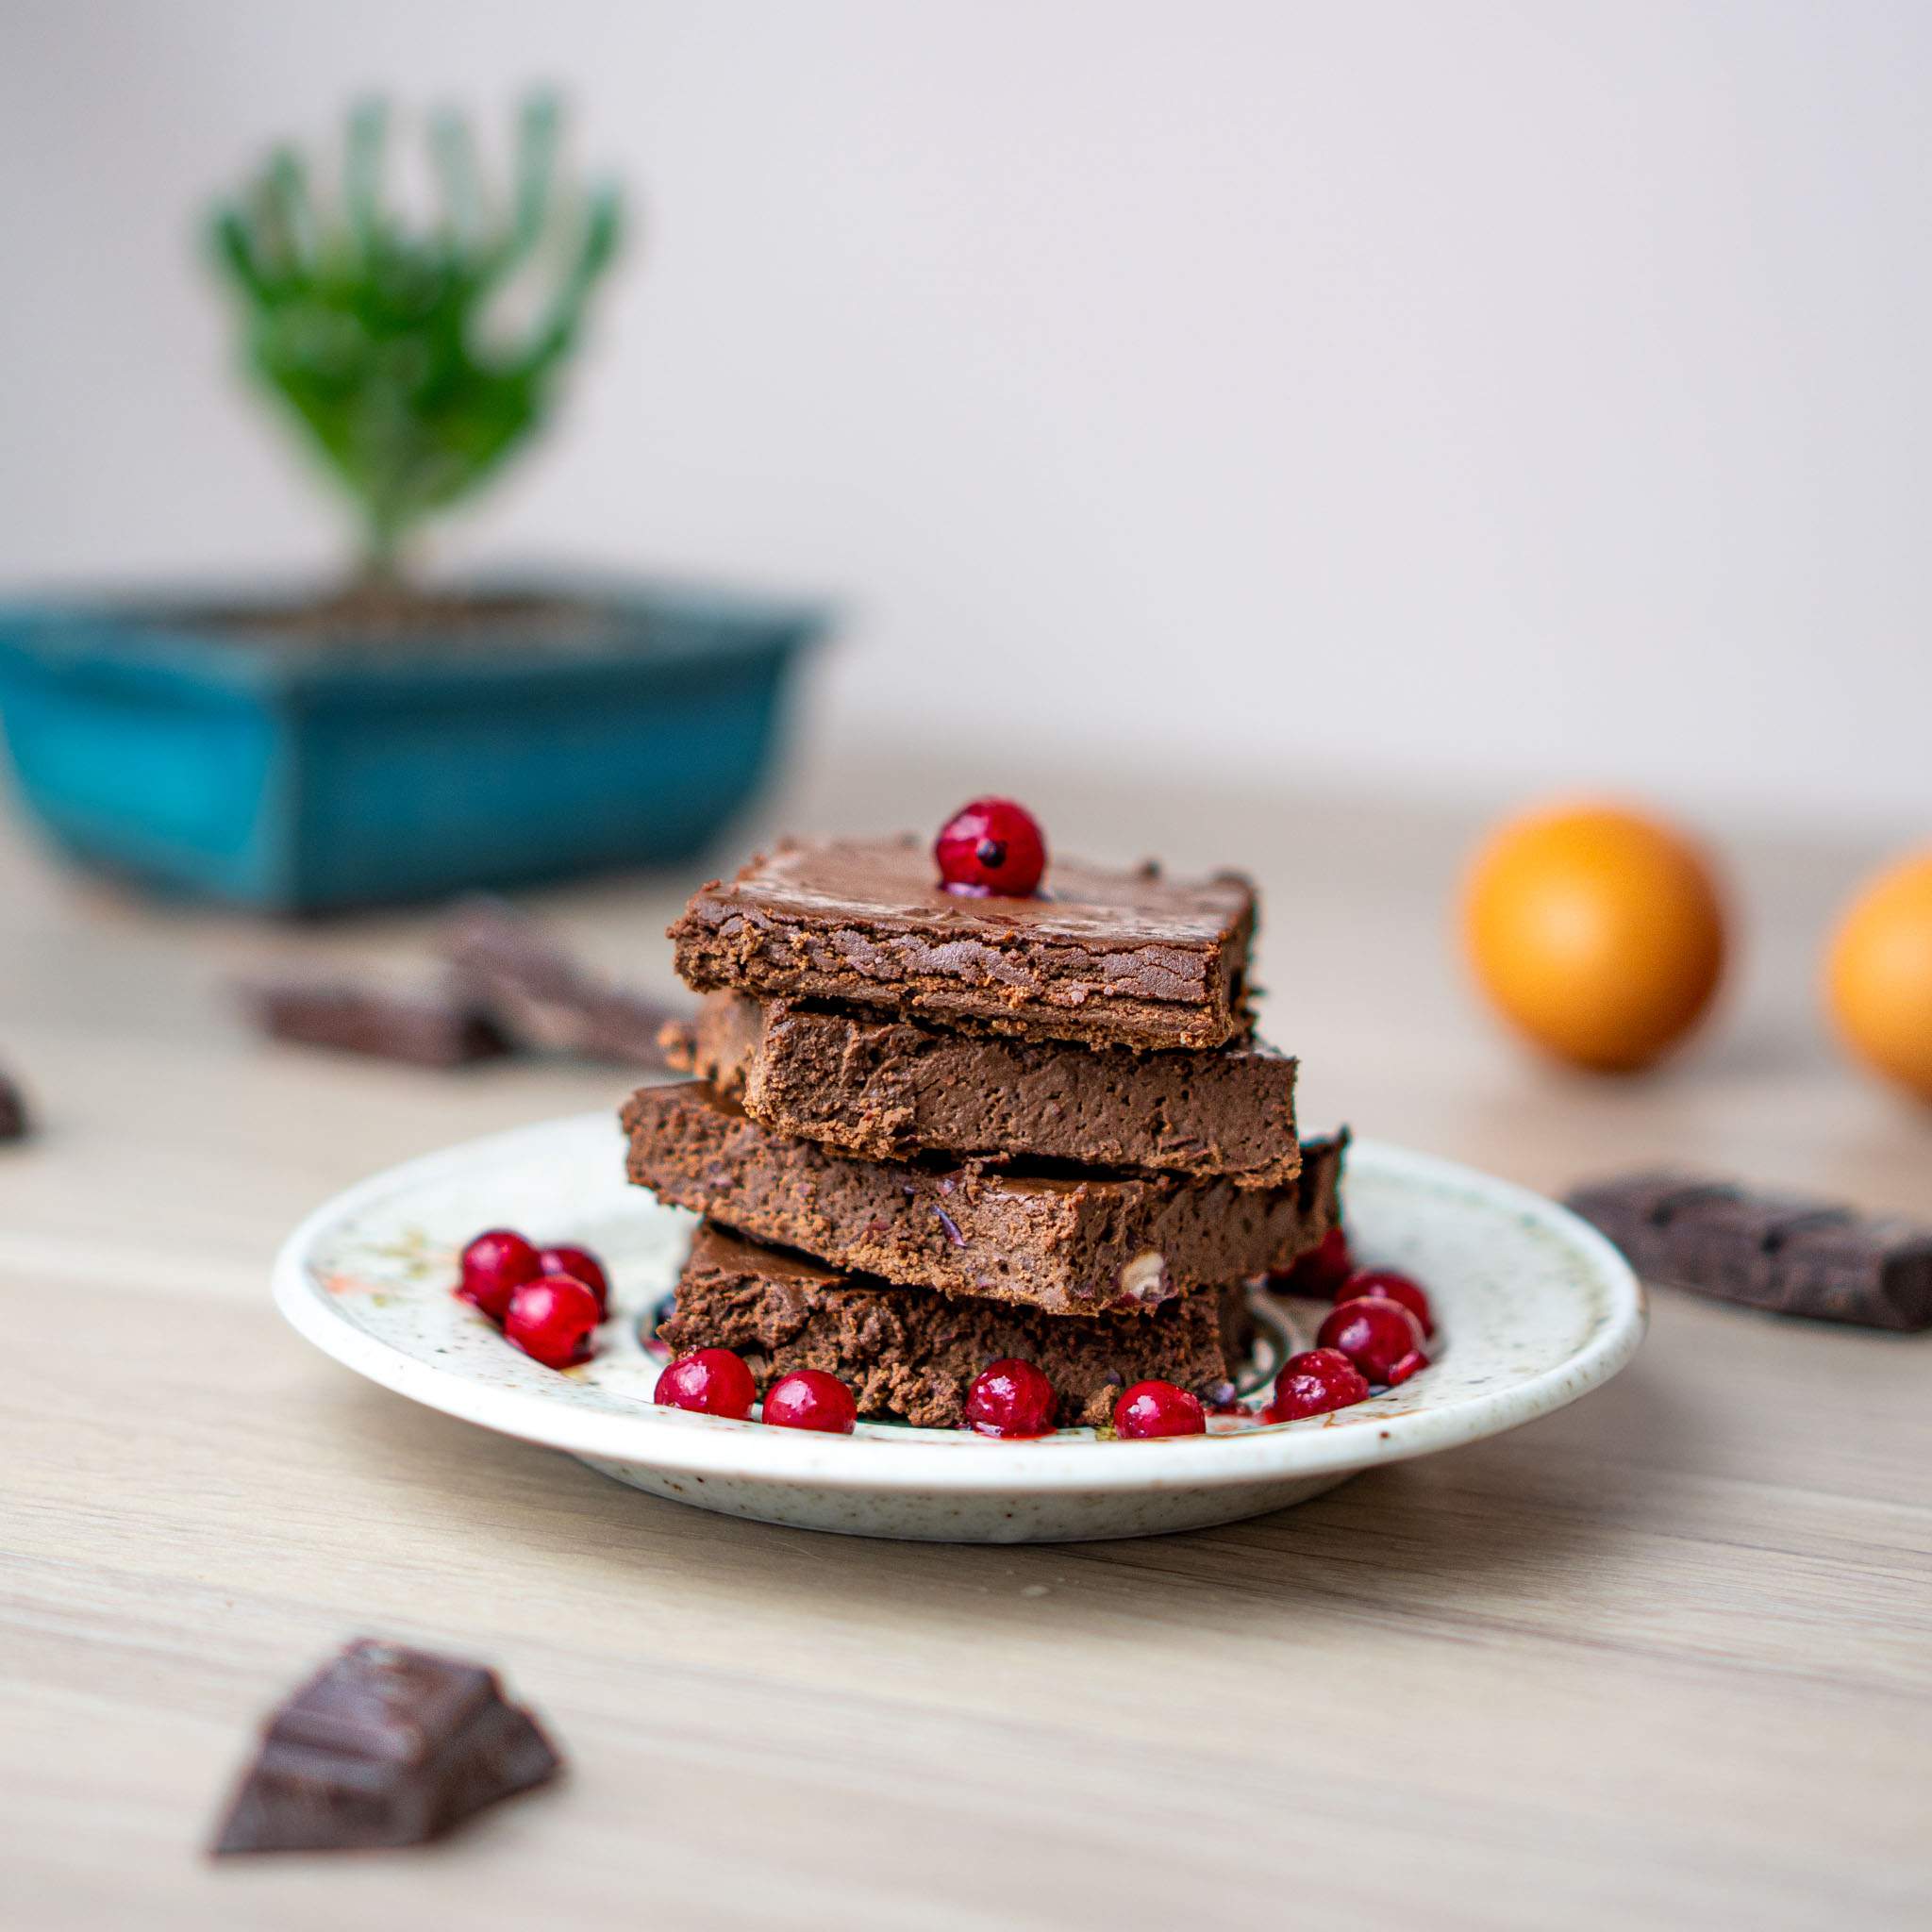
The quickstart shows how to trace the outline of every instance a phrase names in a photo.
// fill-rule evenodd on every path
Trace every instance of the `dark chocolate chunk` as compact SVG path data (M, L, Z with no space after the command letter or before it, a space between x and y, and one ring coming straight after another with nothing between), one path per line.
M681 1015L681 1009L603 982L585 970L547 934L497 901L478 900L466 904L443 940L443 950L463 985L518 1046L633 1067L660 1068L668 1064L658 1036Z
M454 984L443 984L402 992L374 984L294 980L258 984L243 991L264 1031L274 1038L428 1067L455 1067L508 1053L508 1043L490 1014Z
M367 1639L351 1643L273 1716L258 1757L244 1777L214 1847L217 1854L395 1846L428 1841L492 1802L543 1782L558 1771L560 1759L529 1714L507 1703L494 1673L482 1666Z
M29 1129L29 1119L25 1101L17 1086L4 1074L0 1074L0 1144L26 1138Z
M1641 1274L1720 1298L1790 1314L1905 1331L1932 1326L1932 1229L1893 1219L1864 1216L1845 1207L1748 1190L1740 1185L1661 1172L1588 1185L1572 1191L1567 1204L1618 1245Z

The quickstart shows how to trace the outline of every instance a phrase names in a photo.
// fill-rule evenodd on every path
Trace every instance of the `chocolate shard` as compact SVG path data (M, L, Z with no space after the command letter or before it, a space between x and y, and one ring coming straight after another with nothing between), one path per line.
M659 1035L683 1015L668 1004L605 983L580 966L551 936L498 901L479 898L466 903L444 936L441 948L463 987L519 1047L654 1070L668 1064Z
M4 1073L0 1073L0 1144L25 1139L29 1131L29 1117L25 1101L18 1087Z
M448 1068L503 1056L509 1043L490 1014L452 981L402 991L374 983L293 979L256 983L242 990L262 1030L272 1038L426 1067Z
M1747 1189L1741 1185L1660 1171L1590 1184L1573 1191L1566 1203L1619 1246L1641 1274L1702 1293L1777 1312L1897 1330L1932 1327L1932 1229L1891 1218L1869 1217L1843 1206Z
M483 1666L363 1638L330 1661L274 1715L213 1847L216 1854L367 1848L422 1843L438 1837L490 1804L546 1781L560 1768L560 1759L530 1714L507 1703L494 1673Z

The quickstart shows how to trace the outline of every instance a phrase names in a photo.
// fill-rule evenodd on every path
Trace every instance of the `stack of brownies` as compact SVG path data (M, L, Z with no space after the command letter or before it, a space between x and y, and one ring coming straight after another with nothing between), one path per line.
M1044 1371L1058 1393L1059 1424L1105 1424L1124 1385L1158 1377L1224 1407L1255 1340L1244 1283L1288 1268L1335 1225L1341 1141L1297 1143L1293 1114L1294 1061L1254 1041L1245 994L1256 908L1253 886L1231 874L1191 882L1057 860L1037 895L964 897L942 888L927 847L912 841L790 841L697 893L672 930L679 974L708 998L666 1045L693 1083L642 1088L625 1108L629 1179L705 1216L658 1337L676 1353L719 1346L743 1355L762 1388L796 1368L826 1370L849 1385L860 1412L933 1427L959 1424L971 1382L994 1357L1022 1357Z

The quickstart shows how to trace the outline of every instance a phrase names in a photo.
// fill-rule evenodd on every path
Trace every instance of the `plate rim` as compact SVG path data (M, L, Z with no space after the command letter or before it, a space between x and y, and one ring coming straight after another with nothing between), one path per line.
M787 1482L861 1492L939 1489L976 1494L1210 1488L1356 1471L1462 1446L1551 1414L1607 1381L1634 1357L1648 1325L1645 1291L1623 1255L1596 1229L1545 1195L1462 1163L1367 1137L1351 1141L1351 1169L1469 1192L1541 1225L1588 1265L1608 1298L1606 1318L1574 1354L1531 1376L1436 1407L1344 1421L1351 1411L1223 1435L1147 1441L988 1441L967 1433L831 1436L642 1406L631 1412L590 1410L554 1402L547 1389L498 1387L410 1355L353 1321L310 1276L307 1258L325 1231L388 1196L434 1180L446 1171L594 1125L617 1134L605 1109L536 1121L435 1150L379 1171L322 1201L283 1240L272 1268L275 1305L300 1336L342 1366L421 1405L493 1431L585 1457L728 1480Z

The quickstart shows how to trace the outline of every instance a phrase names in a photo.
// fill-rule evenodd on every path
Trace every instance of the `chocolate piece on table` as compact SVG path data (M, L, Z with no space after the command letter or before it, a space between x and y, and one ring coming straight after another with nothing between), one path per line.
M873 1277L839 1274L802 1257L752 1243L707 1221L699 1229L658 1338L678 1353L718 1345L744 1355L762 1391L779 1375L808 1367L835 1374L852 1390L861 1415L895 1415L923 1427L958 1426L970 1383L993 1359L1017 1355L1040 1367L1059 1395L1061 1425L1107 1424L1122 1389L1144 1378L1170 1380L1211 1401L1226 1400L1253 1345L1255 1328L1245 1293L1238 1285L1189 1294L1148 1315L1065 1316L887 1284Z
M518 1046L629 1066L658 1069L666 1064L658 1035L678 1016L674 1007L603 982L586 971L540 927L494 901L479 900L465 904L443 940L443 951L463 984Z
M391 1846L425 1842L492 1802L546 1781L559 1769L560 1758L528 1713L507 1703L494 1673L478 1665L366 1639L350 1644L275 1714L213 1848L218 1854Z
M874 1159L906 1159L924 1152L1057 1158L1094 1167L1226 1177L1242 1186L1279 1187L1293 1179L1301 1164L1293 1113L1294 1061L1262 1045L1147 1054L950 1030L920 1021L723 992L708 996L693 1025L667 1030L671 1064L696 1074L766 1127Z
M1778 1312L1906 1331L1932 1326L1932 1229L1806 1199L1752 1191L1740 1185L1657 1172L1589 1185L1574 1191L1566 1203L1622 1248L1639 1274L1701 1292Z
M25 1101L18 1088L4 1073L0 1073L0 1143L25 1139L29 1130L29 1118Z
M757 1240L791 1247L844 1271L875 1274L894 1283L1016 1303L1065 1315L1146 1310L1177 1294L1286 1267L1333 1225L1341 1143L1307 1143L1298 1182L1277 1190L1238 1188L1224 1180L1080 1176L972 1162L956 1168L898 1167L844 1158L812 1142L772 1133L700 1083L641 1088L624 1108L630 1180Z
M1253 886L1232 873L1199 881L1166 880L1154 867L1118 872L1057 858L1037 898L964 897L942 891L925 844L909 840L787 841L754 860L730 882L703 886L671 930L679 974L693 988L838 1001L982 1024L1006 1033L1144 1048L1213 1048L1248 1035L1244 986L1256 910Z
M509 1046L491 1018L458 989L447 985L408 991L345 981L292 980L253 985L243 991L263 1031L276 1039L429 1067L452 1067L505 1055Z

